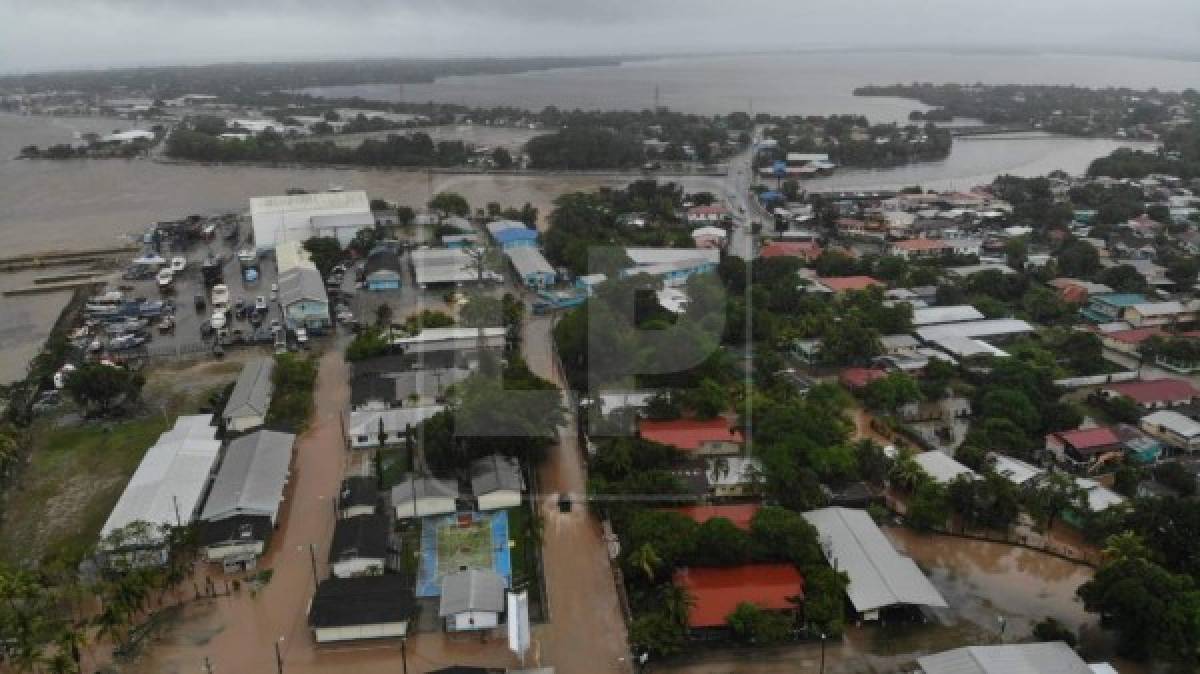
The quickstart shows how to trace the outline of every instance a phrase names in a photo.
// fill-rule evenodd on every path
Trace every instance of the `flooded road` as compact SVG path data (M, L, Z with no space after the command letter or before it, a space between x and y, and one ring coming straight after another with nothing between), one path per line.
M280 642L284 672L393 674L402 670L399 643L363 644L333 649L317 649L306 623L307 608L315 585L309 545L315 545L316 572L323 578L327 576L326 561L334 523L333 498L338 491L346 459L340 419L349 399L348 370L339 349L322 356L316 389L314 418L308 431L297 439L295 463L279 528L258 566L275 571L271 581L256 594L245 588L232 596L187 603L178 619L139 661L121 670L141 674L189 674L202 671L207 657L215 673L259 674L276 671L274 644ZM516 664L501 640L450 642L439 633L414 635L408 642L409 671L417 674L454 664L501 666Z
M536 662L555 667L557 674L605 674L631 672L625 626L621 614L601 529L584 502L577 502L569 513L559 513L557 493L586 494L586 478L583 456L577 441L574 413L560 431L560 441L538 471L543 498L541 512L544 519L543 555L550 622L534 628L535 649L540 655ZM534 318L527 323L523 337L523 352L533 372L565 388L565 383L554 362L552 338L552 318Z

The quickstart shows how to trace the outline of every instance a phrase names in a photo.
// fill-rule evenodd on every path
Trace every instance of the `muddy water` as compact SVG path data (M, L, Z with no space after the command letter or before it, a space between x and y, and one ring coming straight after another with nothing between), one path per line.
M586 494L586 477L572 414L565 428L560 429L560 442L540 468L541 512L544 519L543 552L550 622L537 627L534 632L536 663L554 666L559 674L613 674L631 671L625 626L622 619L600 526L584 503L578 503L567 513L558 512L556 493ZM562 386L564 382L554 365L551 338L552 320L543 318L530 321L524 332L523 350L530 367L535 373Z

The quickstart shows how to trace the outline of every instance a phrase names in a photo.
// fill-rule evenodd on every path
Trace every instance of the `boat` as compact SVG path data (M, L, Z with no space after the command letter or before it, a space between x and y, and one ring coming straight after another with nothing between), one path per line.
M158 272L157 281L160 288L164 288L169 287L172 283L174 274L170 268L164 268Z
M133 259L131 264L152 267L160 267L167 264L167 260L159 255L153 254L149 254Z
M176 256L171 259L170 267L172 272L177 273L184 271L186 267L186 258L180 256Z
M237 252L239 262L245 265L253 265L257 260L257 253L255 249L251 248L244 248Z

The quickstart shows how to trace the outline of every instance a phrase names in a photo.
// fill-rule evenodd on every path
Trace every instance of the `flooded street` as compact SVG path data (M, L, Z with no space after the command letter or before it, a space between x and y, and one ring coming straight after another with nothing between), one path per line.
M391 674L402 669L398 642L317 650L305 620L314 585L309 546L313 544L318 575L326 577L326 560L334 522L333 499L339 487L346 459L340 417L348 401L348 370L339 349L323 355L316 387L314 418L308 431L297 439L295 461L281 523L258 567L274 569L272 580L255 595L247 587L228 597L189 602L173 625L169 626L159 641L147 647L144 657L120 670L142 674L188 674L202 671L206 656L216 673L256 673L275 672L275 642L280 642L284 672L355 672L359 674ZM477 641L451 642L436 634L417 634L408 641L409 671L419 673L454 664L513 664L502 641L483 643Z
M544 518L543 555L548 596L549 623L534 627L535 650L540 654L537 663L555 666L557 674L605 674L631 672L625 626L621 614L601 529L581 497L569 513L559 513L556 494L564 492L579 496L586 495L586 477L583 457L577 441L574 414L570 414L567 426L560 429L560 441L540 468L541 511ZM524 332L523 351L530 367L537 375L566 386L554 362L551 332L553 320L536 317L528 322Z

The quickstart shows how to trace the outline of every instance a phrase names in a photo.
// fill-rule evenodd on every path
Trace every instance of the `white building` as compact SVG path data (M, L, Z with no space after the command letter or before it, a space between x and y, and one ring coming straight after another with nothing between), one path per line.
M936 450L924 452L914 455L913 459L934 482L940 484L947 484L952 482L960 476L976 477L976 473L966 466L946 454Z
M1200 451L1200 423L1191 418L1172 410L1158 410L1144 417L1138 423L1139 427L1147 433L1178 449L1189 452Z
M271 398L273 387L271 379L274 367L274 360L267 358L259 358L249 362L244 366L226 403L222 415L226 430L233 432L244 432L262 426L265 421Z
M289 241L304 241L315 236L336 238L344 246L350 243L359 230L374 228L374 217L365 191L358 190L345 192L327 192L250 198L250 208L256 246L260 250L273 249L279 243Z
M165 541L162 529L190 525L198 514L202 498L220 454L221 442L216 438L217 428L211 425L209 414L178 417L173 428L161 435L155 445L147 451L101 530L102 541L136 523L143 523L147 527L137 541L124 541L149 551L145 556L139 555L139 562L165 563L167 552L162 547Z

